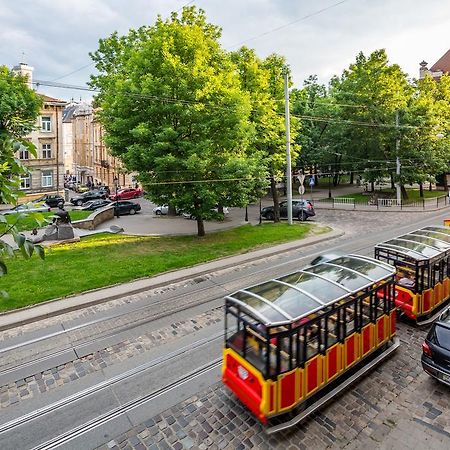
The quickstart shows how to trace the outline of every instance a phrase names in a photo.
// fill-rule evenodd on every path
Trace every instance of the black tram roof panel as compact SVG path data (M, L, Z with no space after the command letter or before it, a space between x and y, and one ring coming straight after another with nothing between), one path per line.
M234 304L265 325L276 325L298 320L322 309L336 302L359 292L364 289L390 277L395 273L395 267L368 257L356 255L349 255L336 258L326 262L236 292L226 297L228 301Z
M441 256L450 250L450 227L435 227L427 227L402 235L398 237L381 243L375 246L378 249L383 249L393 253L418 261L426 260Z

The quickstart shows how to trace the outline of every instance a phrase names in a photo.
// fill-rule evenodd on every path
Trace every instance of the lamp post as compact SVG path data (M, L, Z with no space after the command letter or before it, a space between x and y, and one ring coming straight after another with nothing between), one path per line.
M117 176L115 176L113 182L114 180L115 192L115 203L116 201L115 208L115 213L117 218L121 217L120 216L118 205L118 184L119 180Z
M329 165L328 168L328 176L329 180L328 185L328 198L331 199L331 165Z

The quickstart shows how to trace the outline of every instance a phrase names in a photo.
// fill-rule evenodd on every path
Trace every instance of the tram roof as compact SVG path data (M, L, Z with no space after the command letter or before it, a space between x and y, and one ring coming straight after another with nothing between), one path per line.
M226 297L229 301L242 309L265 325L276 325L298 320L322 309L341 299L348 297L389 277L395 273L395 267L369 257L357 255L346 255L328 261L236 292Z
M402 256L418 261L428 260L444 254L450 250L450 227L433 226L429 226L400 236L376 245L376 248L384 249Z

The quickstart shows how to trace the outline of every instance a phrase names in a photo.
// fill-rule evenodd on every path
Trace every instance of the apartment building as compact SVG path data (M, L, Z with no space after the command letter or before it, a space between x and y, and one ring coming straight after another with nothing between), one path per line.
M43 100L43 106L40 112L36 125L36 129L26 136L36 147L36 157L31 154L28 150L22 150L16 155L29 170L29 174L21 176L21 189L26 193L49 192L58 191L63 188L64 178L64 161L62 139L62 113L67 103L65 101L53 98L43 94L39 94ZM12 71L28 77L29 88L32 88L32 76L33 68L24 63L21 63L14 67Z

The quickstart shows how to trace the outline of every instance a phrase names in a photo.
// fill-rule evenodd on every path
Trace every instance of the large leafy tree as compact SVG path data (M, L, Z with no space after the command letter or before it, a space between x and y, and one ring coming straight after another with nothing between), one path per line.
M229 55L221 49L219 42L221 29L207 22L204 12L193 7L185 7L180 15L174 12L169 20L158 19L153 26L144 26L121 37L116 33L100 41L98 50L91 55L99 72L90 82L101 91L96 99L100 117L106 132L106 142L113 154L121 158L128 170L137 172L150 198L155 202L168 203L196 216L199 236L205 235L204 220L210 216L212 208L217 204L232 206L246 204L261 181L261 166L257 155L249 156L246 150L252 136L252 128L248 119L251 106L249 96L241 90L239 79Z
M402 180L408 183L418 182L422 188L423 181L435 181L435 175L448 172L450 168L450 77L445 74L438 83L429 76L414 82L414 94L402 116L402 121L410 126L404 128L401 133L402 163Z
M365 171L365 178L369 181L374 181L386 176L395 177L395 161L397 154L395 142L399 131L395 127L395 117L397 112L406 110L413 91L405 75L397 64L389 64L385 50L377 50L367 57L362 52L357 56L356 61L345 70L341 76L333 79L331 85L331 93L337 104L341 105L339 111L342 127L342 135L347 143L347 154L355 161L354 167Z
M28 172L16 156L17 152L21 150L27 150L35 155L34 146L24 138L34 127L42 102L42 98L32 90L28 88L26 78L12 73L6 66L0 66L0 203L16 203L19 194L20 176ZM43 248L34 245L17 232L15 225L22 217L18 215L15 222L9 224L4 216L0 214L0 238L7 234L13 235L17 244L25 257L30 257L35 250L43 258ZM0 239L0 276L6 274L7 270L4 260L4 256L14 256L13 248L4 241Z
M254 50L243 47L231 55L237 67L243 90L249 94L252 106L250 120L253 127L253 138L249 150L252 155L257 155L263 163L269 179L274 205L275 221L279 221L279 203L276 185L277 180L283 179L286 172L286 158L284 104L284 77L283 72L286 68L286 63L283 57L273 54L262 60L255 54ZM291 148L292 160L295 161L300 147L295 142L300 124L299 120L294 117L291 121L291 140L293 144Z

